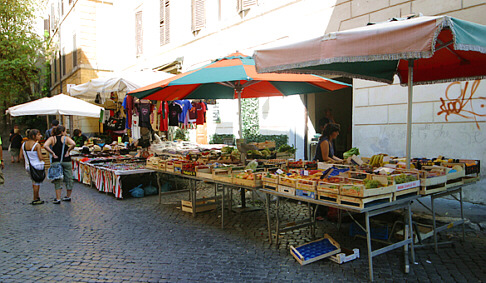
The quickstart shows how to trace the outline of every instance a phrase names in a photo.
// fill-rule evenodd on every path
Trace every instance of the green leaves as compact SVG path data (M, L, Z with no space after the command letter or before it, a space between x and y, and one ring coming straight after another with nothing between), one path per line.
M35 18L35 13L38 6L37 1L29 0L0 0L0 108L4 108L28 101L40 97L39 93L34 92L33 84L41 82L40 68L44 68L44 42L42 38L36 34L33 25ZM1 109L3 114L5 109Z

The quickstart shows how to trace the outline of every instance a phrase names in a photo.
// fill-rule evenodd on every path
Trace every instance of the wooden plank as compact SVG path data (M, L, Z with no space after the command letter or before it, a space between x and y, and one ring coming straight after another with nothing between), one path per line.
M340 188L340 184L336 183L331 183L320 181L319 182L317 186L317 191L319 192L323 192L339 194Z
M339 204L347 206L361 208L361 209L378 204L386 202L391 202L392 200L392 193L387 193L389 194L385 194L368 197L364 198L360 198L347 196L339 195L338 200Z
M339 195L334 193L331 193L319 191L317 193L317 199L320 200L337 203L339 202Z
M421 186L420 194L422 195L426 195L442 191L444 191L448 188L446 188L446 184L444 181L444 183L428 186Z
M277 190L278 192L286 194L293 195L295 196L295 188L282 185L278 185Z
M379 195L387 194L396 191L396 185L394 185L383 187L367 189L365 185L357 184L342 184L340 187L340 194L346 196L351 196L364 198L365 197L369 197Z
M414 187L416 188L405 189L407 190L401 190L393 193L393 201L395 201L398 199L403 198L414 195L418 195L420 191L420 188L418 187Z

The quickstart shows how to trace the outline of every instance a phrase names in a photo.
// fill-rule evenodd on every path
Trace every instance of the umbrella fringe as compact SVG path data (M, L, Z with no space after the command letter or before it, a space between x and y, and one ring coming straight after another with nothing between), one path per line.
M455 48L456 50L467 51L474 51L482 53L486 53L486 47L477 45L459 44L455 44Z
M486 79L486 75L482 76L466 77L456 78L442 79L438 80L428 81L423 81L415 82L414 80L413 84L414 86L419 85L428 85L440 83L444 83L462 81L466 81L479 80ZM399 84L402 86L408 86L408 82L407 82Z

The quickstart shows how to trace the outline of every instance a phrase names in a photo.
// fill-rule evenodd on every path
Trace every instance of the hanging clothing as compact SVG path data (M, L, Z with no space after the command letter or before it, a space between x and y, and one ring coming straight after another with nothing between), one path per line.
M179 116L182 111L182 109L180 105L175 102L171 102L169 106L169 126L178 126L179 124Z
M206 119L205 118L207 109L205 103L203 102L199 102L196 108L197 115L196 124L199 125L204 125Z
M130 128L132 123L131 118L132 118L133 106L133 101L134 97L130 95L126 95L123 101L122 106L124 107L126 114L127 119L126 120L126 128Z
M150 128L151 127L150 116L152 112L153 106L152 104L148 103L140 103L136 105L139 117L139 126L142 127Z
M188 114L188 119L189 123L196 123L197 117L197 102L192 102L191 107Z
M133 113L131 121L132 120L131 130L132 138L135 140L137 140L141 138L139 122L139 116Z
M161 116L160 122L160 126L159 130L162 131L168 131L169 121L168 115L169 113L169 106L167 102L166 101L162 101L159 109L158 112Z

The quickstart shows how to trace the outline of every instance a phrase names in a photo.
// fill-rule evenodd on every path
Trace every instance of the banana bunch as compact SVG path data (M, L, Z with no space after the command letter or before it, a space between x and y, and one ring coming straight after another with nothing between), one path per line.
M384 162L383 163L384 154L380 154L376 155L373 155L370 160L369 165L373 167L379 167L383 166Z

